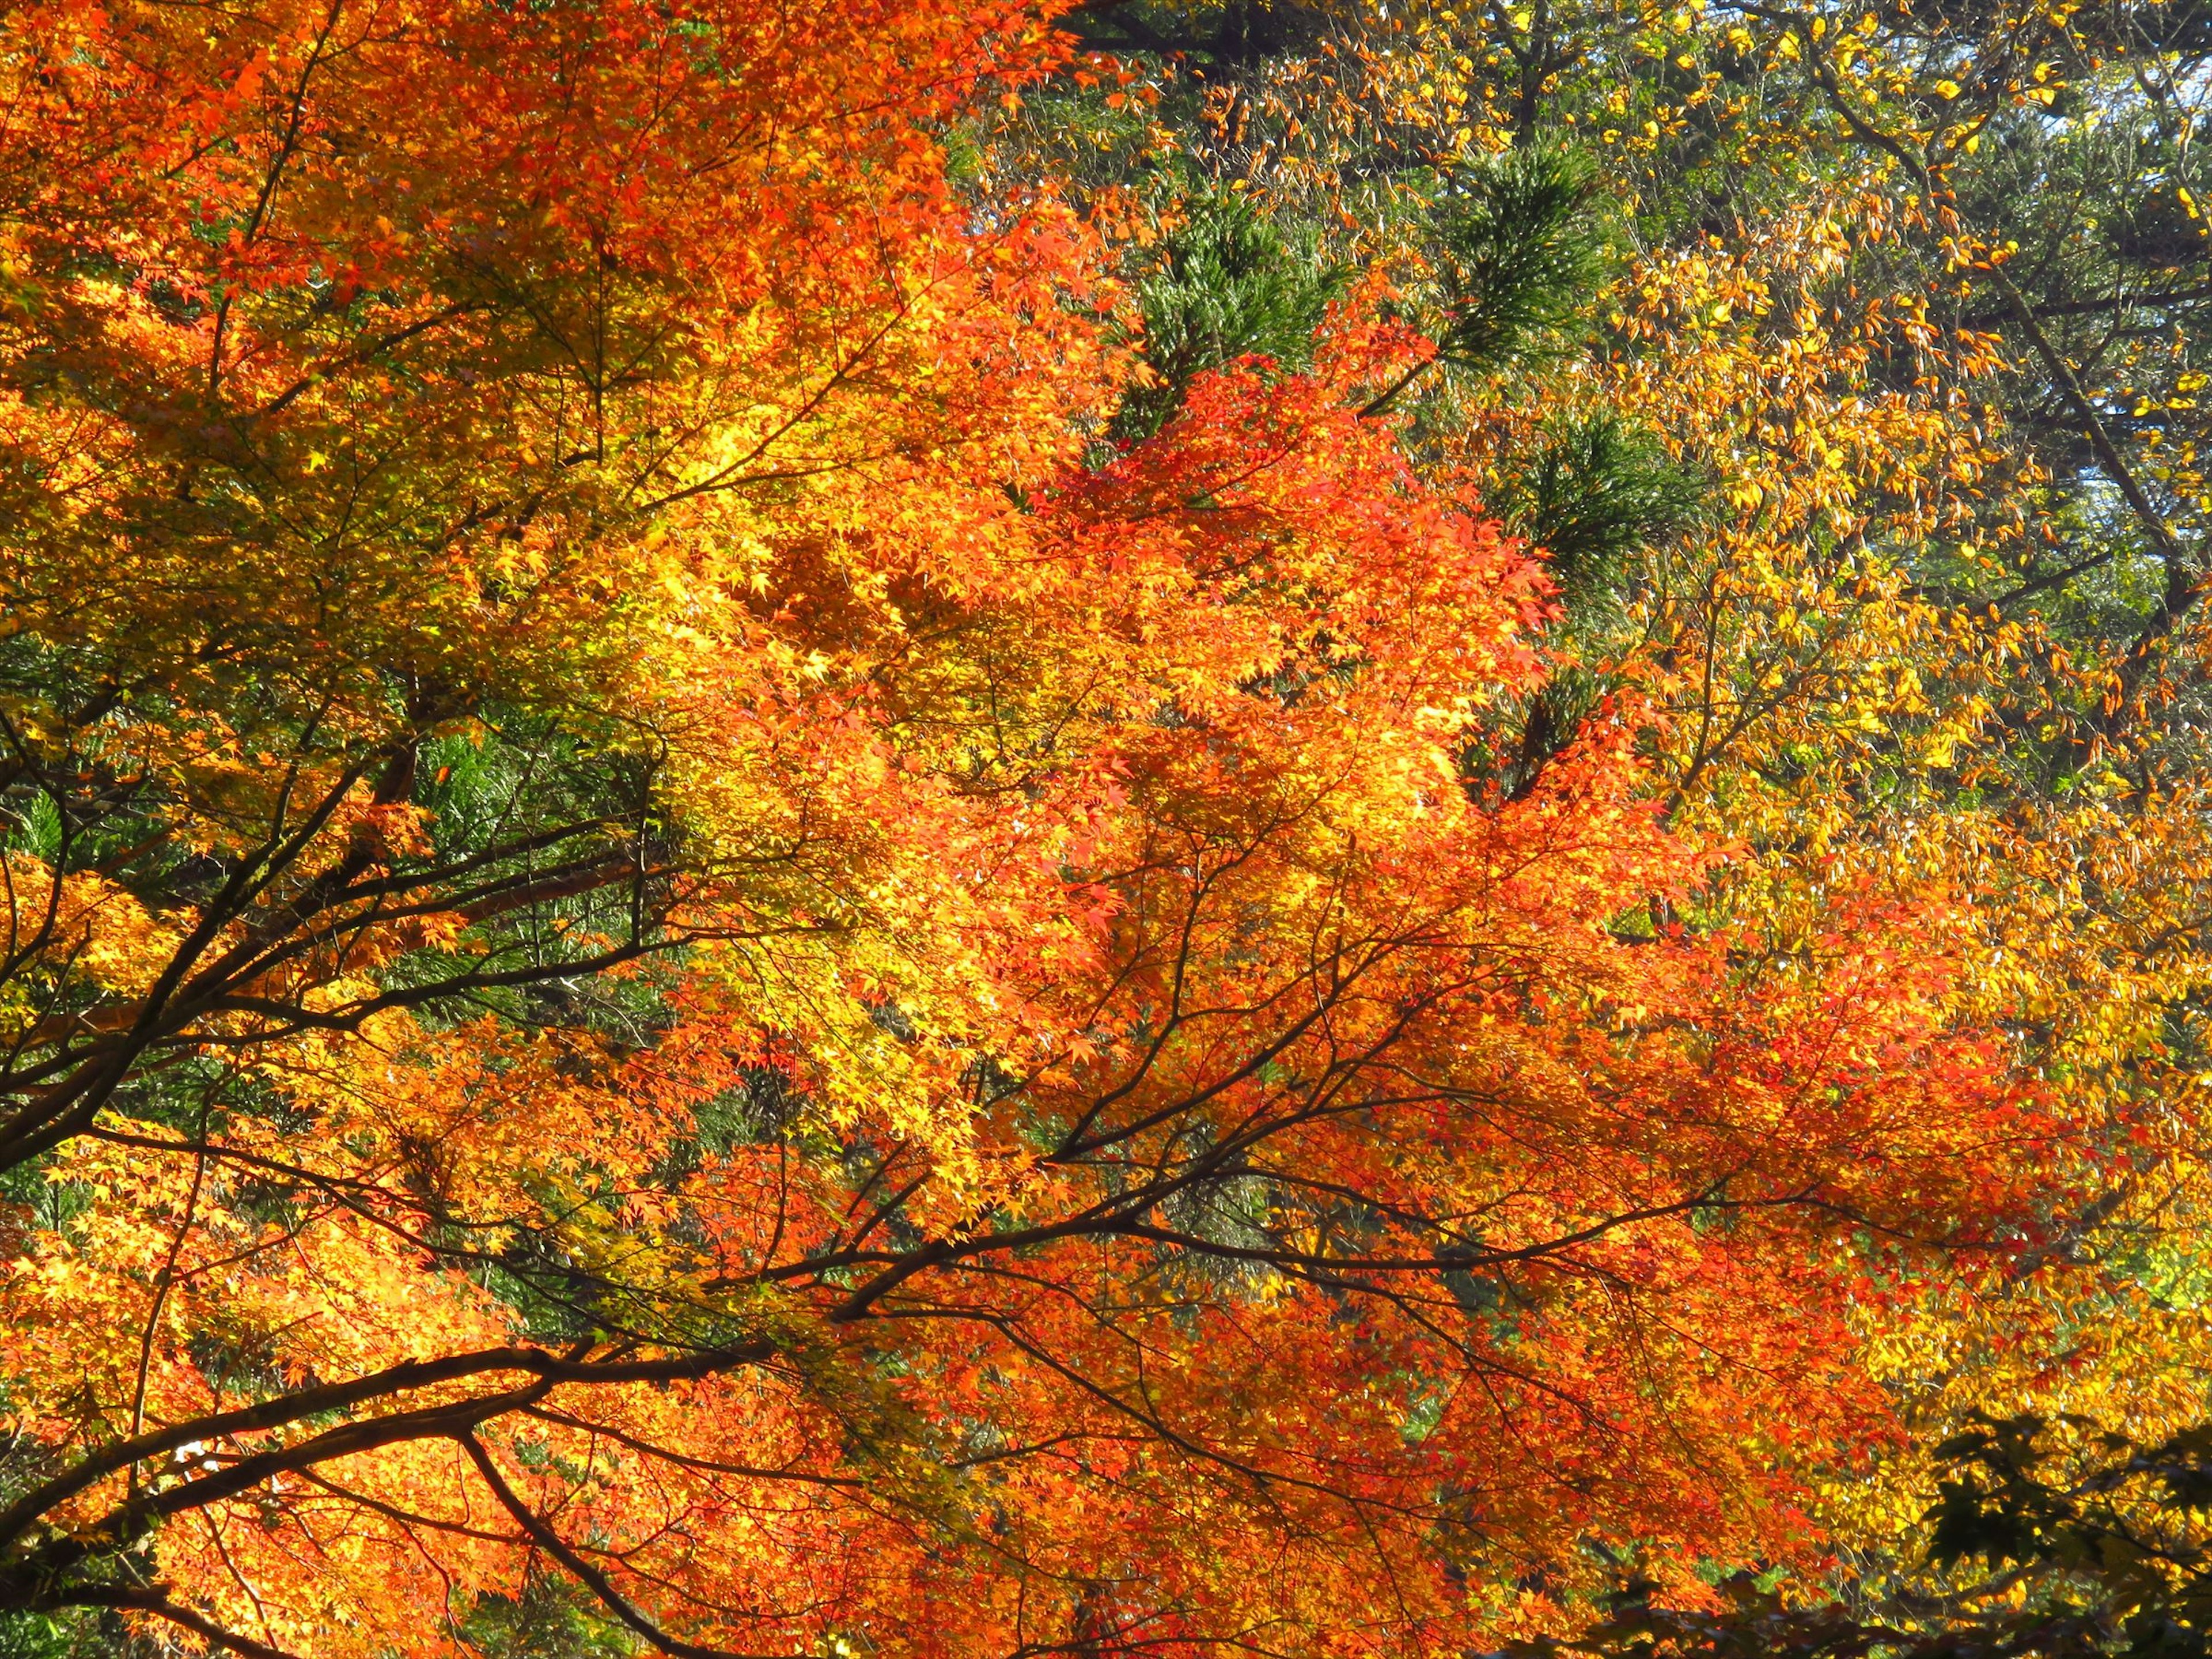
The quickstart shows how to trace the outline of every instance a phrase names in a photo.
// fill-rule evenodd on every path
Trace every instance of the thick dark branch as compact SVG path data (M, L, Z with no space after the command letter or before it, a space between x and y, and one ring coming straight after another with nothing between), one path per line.
M480 1350L397 1365L354 1379L300 1389L248 1406L184 1420L106 1446L25 1495L0 1514L0 1541L19 1536L56 1506L106 1478L147 1459L164 1455L182 1446L285 1426L326 1413L343 1411L424 1388L504 1373L524 1373L546 1383L680 1381L767 1360L775 1352L770 1343L759 1341L652 1359L589 1359L580 1354L519 1346Z
M2154 308L2212 301L2212 285L2187 289L2120 294L2091 299L2035 301L2033 308L2039 317L2078 316L2107 314L2133 308ZM1959 319L1959 327L1978 331L2000 327L2016 319L2017 314L2008 302L2005 309L1970 314Z
M456 1437L494 1496L534 1543L556 1559L628 1626L654 1648L678 1659L796 1659L795 1656L746 1656L672 1637L641 1613L616 1588L607 1575L574 1549L512 1489L476 1436L465 1433Z
M123 1586L95 1585L74 1588L57 1607L110 1607L147 1613L187 1629L214 1647L252 1659L295 1659L288 1651L228 1630L195 1610L167 1598L159 1586Z

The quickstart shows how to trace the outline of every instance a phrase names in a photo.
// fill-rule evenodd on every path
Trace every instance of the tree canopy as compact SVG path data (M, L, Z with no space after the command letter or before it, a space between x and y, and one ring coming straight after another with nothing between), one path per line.
M21 0L0 35L0 1655L368 1659L769 1656L2015 1656L2203 1650L2205 1196L2197 1151L2212 1066L2212 834L2197 317L2212 301L2192 140L2212 40L2188 5L2027 8L1106 0L1076 6L732 0Z

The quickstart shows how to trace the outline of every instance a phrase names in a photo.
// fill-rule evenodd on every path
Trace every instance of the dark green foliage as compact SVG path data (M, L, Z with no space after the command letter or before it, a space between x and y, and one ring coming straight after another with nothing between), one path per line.
M1571 627L1582 630L1616 617L1636 555L1671 539L1692 524L1705 503L1704 480L1670 457L1656 437L1607 410L1551 426L1531 451L1508 458L1487 500L1507 527L1543 550Z
M1729 1605L1715 1613L1655 1605L1651 1583L1634 1578L1607 1601L1602 1620L1576 1641L1541 1640L1516 1649L1517 1659L1553 1659L1567 1651L1624 1659L2192 1659L2212 1651L2212 1540L2202 1522L2212 1503L2212 1426L2198 1426L2149 1448L2068 1419L2056 1425L2028 1416L1988 1419L1934 1449L1946 1472L1929 1515L1923 1566L1905 1585L1860 1586L1853 1598L1790 1607L1767 1580L1741 1572L1721 1585Z
M1116 436L1138 440L1154 433L1182 403L1191 382L1203 373L1252 355L1294 370L1310 363L1312 336L1350 273L1322 257L1318 237L1304 227L1287 231L1243 198L1224 196L1200 201L1164 243L1158 262L1133 283L1144 323L1143 354L1157 383L1129 392L1115 423Z
M1656 435L1604 409L1550 425L1528 450L1504 457L1486 501L1511 532L1526 538L1545 555L1562 613L1553 636L1559 656L1545 686L1527 700L1517 741L1504 734L1469 751L1469 774L1514 797L1525 795L1617 682L1612 668L1633 645L1624 635L1644 556L1691 528L1705 507L1705 481L1670 456Z
M0 1659L74 1659L95 1649L98 1639L91 1632L92 1617L74 1610L61 1614L0 1613Z
M489 1595L480 1598L460 1628L471 1650L487 1659L626 1659L641 1650L639 1643L574 1586L544 1574L533 1574L517 1597Z
M1429 258L1439 290L1441 324L1437 331L1439 356L1452 364L1487 372L1561 342L1585 320L1607 268L1607 239L1597 210L1599 173L1581 152L1540 145L1516 149L1481 165L1446 173L1431 212Z
M0 1612L0 1659L177 1659L203 1651L197 1644L187 1646L172 1638L169 1626L131 1628L116 1610L75 1608L48 1613ZM578 1654L574 1659L599 1659L599 1656ZM548 1653L544 1659L565 1659L565 1656Z

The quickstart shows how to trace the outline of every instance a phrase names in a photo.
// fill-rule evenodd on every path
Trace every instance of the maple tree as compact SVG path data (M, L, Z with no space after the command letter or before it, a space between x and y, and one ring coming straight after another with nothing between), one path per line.
M1793 747L1858 770L1942 631L1886 567L1837 614L1820 536L1882 454L1897 522L1940 522L1913 483L1983 465L1958 426L1909 394L1834 397L1876 374L1874 343L1771 361L1744 261L1646 269L1647 356L1510 409L1474 389L1569 347L1592 175L1534 150L1440 185L1419 269L1372 268L1224 191L1115 240L1141 213L1076 168L1013 170L974 124L1052 88L1146 122L1148 90L1023 7L276 3L226 12L48 2L7 14L0 224L6 944L0 1611L58 1642L173 1638L251 1655L526 1651L534 1642L716 1652L1455 1651L1645 1547L1679 1592L1703 1559L1816 1558L1804 1449L1844 1463L1897 1434L1860 1330L1961 1262L2015 1271L2100 1192L2113 1151L2021 1070L1984 993L1972 892L1846 865L1817 889L1771 853L1812 787L1699 815ZM1723 548L1761 583L1810 595L1728 640L1728 661L1783 687L1708 756L1686 643L1627 674L1620 571L1702 521L1686 454L1724 452L1754 390L1821 415ZM1802 212L1773 257L1793 270L1841 268L1833 219ZM1710 642L1747 606L1718 585L1679 640ZM1549 568L1490 518L1486 496L1553 548ZM1954 709L1920 740L1930 756L1981 729Z
M1469 468L1511 526L1553 551L1567 611L1542 641L1553 671L1534 696L1503 702L1472 757L1509 787L1533 775L1609 693L1655 763L1649 784L1674 823L1746 846L1699 903L1787 950L1871 887L1907 904L1960 956L1949 1018L2004 1028L2014 1062L2065 1091L2075 1122L2111 1159L2085 1199L2050 1215L2053 1242L1990 1273L1930 1276L1917 1311L1888 1306L1855 1322L1861 1356L1929 1448L1981 1413L2084 1413L2147 1443L2201 1416L2203 883L2197 380L2203 247L2195 149L2203 46L2193 7L1163 6L1089 6L1075 21L1143 94L1101 112L1072 89L1022 137L1117 211L1227 189L1336 258L1391 269L1402 307L1443 337L1468 300L1458 204L1549 153L1584 168L1591 185L1554 228L1613 246L1540 341L1424 372L1401 403L1425 469ZM1926 1452L1884 1457L1872 1479L1813 1434L1800 1440L1852 1595L1897 1571L1935 1475Z

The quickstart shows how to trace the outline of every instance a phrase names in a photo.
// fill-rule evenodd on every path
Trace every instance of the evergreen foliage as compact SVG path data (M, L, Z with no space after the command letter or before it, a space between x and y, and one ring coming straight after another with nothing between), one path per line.
M1622 596L1634 578L1636 557L1686 530L1706 506L1706 485L1695 471L1669 455L1655 434L1630 422L1613 410L1601 409L1548 423L1529 449L1507 456L1486 501L1510 528L1542 550L1571 630L1579 635L1600 635L1620 619Z
M1200 374L1249 356L1265 358L1285 369L1301 369L1310 362L1312 336L1350 276L1348 268L1323 256L1318 234L1309 225L1285 228L1249 200L1224 193L1200 199L1164 242L1158 259L1133 283L1143 321L1142 348L1152 383L1130 391L1115 422L1115 435L1130 441L1152 435L1182 404L1191 382Z
M1607 272L1607 240L1598 212L1600 175L1588 155L1571 149L1540 143L1445 172L1429 216L1430 256L1443 321L1436 336L1441 360L1485 373L1565 343L1591 316Z
M1984 1416L1934 1450L1943 1473L1939 1499L1924 1519L1922 1566L1936 1574L1935 1587L1913 1589L1880 1580L1853 1585L1848 1596L1806 1601L1784 1593L1778 1576L1741 1571L1724 1581L1720 1609L1697 1611L1656 1602L1651 1581L1632 1577L1608 1601L1607 1614L1580 1641L1537 1640L1514 1650L1518 1659L1553 1659L1569 1652L1622 1659L2191 1659L2212 1650L2212 1558L2201 1521L2212 1508L2212 1428L2197 1427L2147 1446L2087 1424L2024 1415L2002 1419Z

